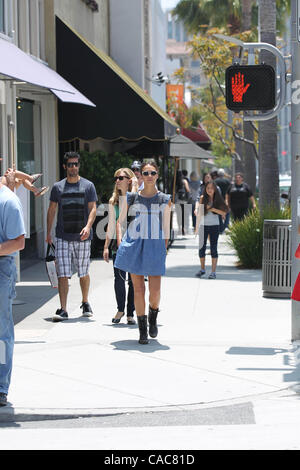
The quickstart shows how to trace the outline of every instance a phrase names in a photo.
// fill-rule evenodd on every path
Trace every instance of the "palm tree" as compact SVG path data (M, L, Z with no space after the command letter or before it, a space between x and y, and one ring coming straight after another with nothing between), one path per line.
M192 33L198 33L203 28L210 26L221 27L225 25L229 27L230 32L233 33L240 31L241 19L241 14L240 16L241 9L240 0L180 0L179 2L173 11L173 14L183 21L188 30Z
M279 209L279 172L277 150L277 117L266 121L259 121L259 177L260 181L259 188L259 203L261 210L271 203ZM260 34L259 41L268 43L276 46L276 0L259 0L259 32ZM260 61L270 65L276 70L276 60L273 55L266 51L261 51L260 57Z
M216 27L229 27L230 33L240 32L242 30L248 30L252 27L257 27L257 19L258 13L257 0L180 0L173 11L173 14L183 21L189 32L194 33L199 33L202 28L211 26ZM277 25L277 31L282 32L285 26L285 15L290 12L290 4L291 0L274 0L276 3Z
M250 187L254 193L256 186L256 156L252 145L245 143L244 142L243 155L244 171L246 180ZM252 24L252 8L254 4L254 0L242 0L242 31L247 31L251 29ZM250 141L254 141L254 131L252 123L244 120L243 125L243 132L246 139Z

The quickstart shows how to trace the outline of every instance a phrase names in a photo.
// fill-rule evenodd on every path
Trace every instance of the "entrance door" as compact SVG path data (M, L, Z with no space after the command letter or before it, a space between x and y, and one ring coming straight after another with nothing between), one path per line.
M17 143L18 169L29 174L38 173L42 173L42 157L41 134L41 108L38 102L20 98L17 98ZM30 191L30 237L26 242L26 247L21 253L21 259L30 259L37 258L37 254L40 250L39 243L43 237L43 211L42 198L36 198ZM42 179L40 179L35 183L36 187L42 185Z

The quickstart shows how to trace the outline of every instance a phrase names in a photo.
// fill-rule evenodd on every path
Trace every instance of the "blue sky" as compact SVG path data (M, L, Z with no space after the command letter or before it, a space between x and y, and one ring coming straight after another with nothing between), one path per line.
M161 4L164 11L165 10L170 8L174 8L175 7L179 0L161 0Z

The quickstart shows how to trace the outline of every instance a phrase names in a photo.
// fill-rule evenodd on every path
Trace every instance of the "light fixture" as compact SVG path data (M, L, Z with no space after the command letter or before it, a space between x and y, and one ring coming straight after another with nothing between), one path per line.
M169 81L169 77L166 75L165 77L162 72L160 72L155 75L154 76L153 74L151 79L148 79L153 83L158 84L156 85L160 86L164 83L168 82Z

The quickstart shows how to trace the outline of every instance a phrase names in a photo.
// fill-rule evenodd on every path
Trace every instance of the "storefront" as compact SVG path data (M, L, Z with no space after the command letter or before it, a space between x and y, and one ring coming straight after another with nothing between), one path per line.
M0 124L2 137L1 142L1 174L9 167L15 164L18 169L27 173L43 173L37 184L49 187L56 179L57 132L56 127L56 97L67 102L75 102L91 106L95 106L88 99L45 64L31 57L16 46L12 41L0 38L0 85L1 119ZM22 186L17 190L24 209L27 243L21 254L21 259L26 264L26 260L44 256L44 245L46 225L46 217L48 201L47 197L36 198Z

